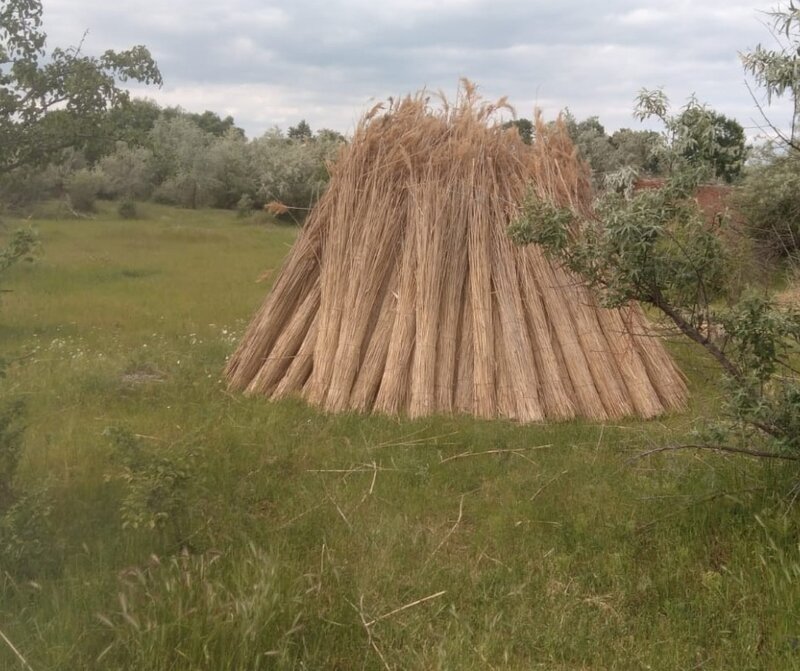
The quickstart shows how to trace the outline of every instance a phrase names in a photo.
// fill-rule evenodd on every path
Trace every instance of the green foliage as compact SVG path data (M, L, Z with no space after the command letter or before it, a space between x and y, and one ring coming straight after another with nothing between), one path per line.
M243 218L250 216L255 208L255 203L252 197L248 194L243 194L237 203L236 208L238 217Z
M0 249L0 273L4 272L13 265L21 261L32 261L40 248L40 244L39 237L33 228L19 228L12 233L8 241L4 247Z
M661 89L653 90L643 89L638 93L634 115L638 120L657 119L663 124L660 143L654 147L655 154L664 165L668 174L693 170L699 180L707 180L715 177L730 182L741 173L746 155L745 137L743 127L735 121L715 112L692 95L678 114L672 114L668 97Z
M23 446L24 428L22 421L24 410L24 404L19 400L6 401L0 409L0 513L5 513L11 506L17 498L14 487L14 481Z
M746 157L746 140L743 127L735 120L718 113L690 103L678 118L679 132L683 146L683 155L692 164L704 163L709 165L713 176L730 184L741 175Z
M83 169L74 173L66 180L65 187L71 205L77 212L86 213L90 213L95 211L96 200L103 187L103 178L101 174L87 169Z
M149 149L141 146L130 146L123 142L118 142L112 153L100 159L97 166L97 171L103 176L104 194L113 198L133 199L138 198L147 198L153 190L153 184L155 176L153 152Z
M719 238L706 225L693 197L694 182L683 177L668 180L663 188L638 191L628 198L615 191L607 191L596 203L597 220L579 221L571 211L545 203L534 194L530 195L523 208L524 215L511 224L509 231L516 244L538 244L573 271L587 279L592 286L601 289L602 302L609 307L619 307L632 300L653 303L664 300L672 304L705 306L724 291L725 283L724 256ZM698 327L702 325L705 312L691 313L696 316ZM702 268L703 282L698 282L698 268Z
M161 75L148 50L141 45L119 52L109 50L99 57L83 55L81 46L65 49L57 48L45 53L46 36L42 29L42 4L40 0L6 0L0 7L0 175L19 167L45 164L62 148L83 145L86 138L93 135L104 114L129 99L129 93L118 86L118 82L136 81L148 84L161 84Z
M156 178L161 182L154 195L157 201L193 208L211 206L229 208L234 206L243 193L255 193L256 184L249 156L249 147L243 135L235 129L229 129L220 138L203 130L187 116L177 116L173 118L162 117L156 123L151 134L151 141Z
M735 194L735 206L742 215L752 235L767 246L768 250L775 255L792 257L800 251L800 154L793 152L768 155L765 161L749 168L744 179Z
M762 296L750 295L719 315L718 320L724 334L725 352L741 372L739 376L730 376L726 382L727 399L726 404L727 416L719 423L720 435L728 441L733 434L746 444L765 444L778 454L796 455L800 450L800 376L792 364L800 359L800 311L794 309L778 308Z
M610 192L615 193L629 199L633 196L638 176L638 172L631 165L626 166L605 175L604 182L604 190Z
M124 219L137 219L138 213L135 201L131 199L125 199L120 201L117 208L117 212L120 217Z
M35 273L12 274L2 313L5 352L35 339L38 351L8 375L30 401L18 488L50 480L50 522L63 575L34 570L33 582L0 574L0 628L35 669L150 671L185 669L385 669L369 635L392 669L563 669L692 668L702 661L707 669L792 669L800 608L799 508L779 496L794 485L796 472L764 461L743 463L719 454L660 453L633 467L626 462L643 448L671 442L719 411L720 380L700 349L667 344L690 379L690 410L655 422L628 420L619 426L581 421L528 425L458 416L420 419L322 413L294 399L273 402L224 394L219 372L267 288L253 281L265 268L278 268L298 231L290 227L236 225L235 213L147 205L138 221L120 221L111 205L101 201L93 219L34 221L48 249L49 261ZM186 492L188 554L166 536L171 531L122 529L119 504L129 490L100 430L107 425L132 427L147 455L173 457L203 441ZM123 381L121 375L148 363L162 375L160 380ZM21 667L12 652L0 641L0 669ZM397 612L392 611L443 590L445 594Z
M794 110L791 133L788 137L773 125L773 129L784 144L800 152L800 9L795 0L789 0L787 7L779 7L770 13L773 20L772 32L779 49L766 49L760 44L752 51L740 53L740 57L746 72L752 74L757 84L765 90L769 103L775 97L780 97L789 94L793 101Z
M569 243L570 232L577 220L570 210L556 207L550 203L539 198L531 191L524 205L525 216L517 219L509 226L508 232L514 242L519 245L536 244L546 244L552 247L554 252L560 253L566 249Z
M24 489L18 482L17 473L24 445L25 428L23 421L25 406L21 400L9 400L0 405L0 566L7 574L29 578L53 564L55 559L52 553L52 531L50 523L51 503L47 489L41 486Z
M346 137L337 131L330 129L324 128L316 131L315 137L318 141L330 143L341 144L346 142Z
M503 124L503 128L516 128L523 142L527 144L531 144L533 140L534 130L534 125L530 119L522 118L518 118L507 122Z
M95 152L94 158L98 158L114 151L117 143L122 142L131 147L143 147L150 148L149 135L156 122L166 112L155 101L143 98L130 98L122 101L104 115L102 129L93 148Z
M608 176L626 168L633 170L638 174L652 176L661 174L662 170L659 161L657 148L661 140L659 134L652 131L637 131L622 128L609 137L597 117L590 117L578 122L567 109L564 116L570 136L581 157L588 162L593 171L595 186L599 188L603 187Z
M704 437L736 449L759 448L770 454L781 454L790 449L800 461L800 374L794 366L800 358L800 311L777 308L766 300L745 294L728 309L719 309L721 299L734 300L728 281L734 264L720 231L708 226L693 196L699 182L716 169L718 116L692 99L679 116L670 115L668 100L662 91L641 91L636 113L640 118L657 117L664 123L661 157L672 170L662 187L634 192L623 187L609 190L597 201L593 218L584 221L571 212L542 202L532 193L508 233L517 244L538 244L550 256L586 281L597 293L603 306L620 307L633 300L659 309L682 334L702 345L724 371L726 388L723 423Z
M292 140L305 141L312 139L313 133L309 124L303 119L295 126L288 128L287 137Z
M201 114L190 113L186 116L191 120L203 131L218 137L223 137L231 133L240 138L244 138L244 131L240 128L236 127L233 117L229 115L223 119L217 113L207 110Z
M180 205L184 207L195 208L207 205L205 197L213 183L214 177L206 158L213 137L187 118L181 116L170 119L162 117L157 120L151 133L151 141L154 157L153 159L157 178L161 183L154 195L156 201Z
M59 558L55 554L56 547L52 519L52 502L50 494L46 487L38 486L15 496L14 500L0 515L0 565L7 574L28 579L57 570Z
M237 129L230 129L211 143L208 153L207 160L214 177L214 181L209 193L209 198L213 206L227 209L234 208L244 195L254 196L257 186L250 159L249 146L244 137Z
M322 138L304 141L284 138L279 131L272 130L250 143L249 147L252 169L257 181L256 198L262 203L278 201L290 207L303 209L311 207L327 185L328 179L327 162L335 157L341 146L340 140Z
M190 481L195 474L196 453L190 450L184 453L173 451L166 454L160 454L145 447L140 439L129 430L119 427L109 427L105 432L115 449L114 458L119 470L109 475L109 479L118 479L124 483L125 489L121 507L122 525L124 529L139 530L168 530L172 532L174 541L179 544L183 542L189 502L187 497Z
M44 199L53 197L57 195L57 185L53 179L53 172L47 169L43 171L37 167L24 166L0 176L0 212L17 212L24 211L32 205Z
M641 130L635 130L624 128L614 132L610 138L610 142L614 150L614 159L611 166L617 170L626 168L632 168L642 175L655 176L662 174L663 170L659 162L656 149L660 140L659 134L655 131Z

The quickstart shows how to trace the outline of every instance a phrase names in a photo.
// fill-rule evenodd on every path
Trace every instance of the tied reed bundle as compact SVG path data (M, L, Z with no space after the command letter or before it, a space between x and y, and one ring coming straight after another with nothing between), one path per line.
M537 114L535 142L526 146L514 129L505 129L493 120L495 111L509 107L504 99L492 105L481 100L472 84L464 81L453 104L442 96L437 107L424 92L373 109L359 124L353 138L332 168L329 187L309 216L272 289L225 369L230 388L273 397L296 394L329 411L359 410L416 416L459 411L489 418L502 416L526 422L581 416L599 420L634 415L650 417L684 407L687 391L681 374L649 327L638 305L621 310L602 310L582 282L548 259L538 247L516 248L505 233L530 188L549 201L587 215L592 205L587 166L579 160L562 122L546 125Z

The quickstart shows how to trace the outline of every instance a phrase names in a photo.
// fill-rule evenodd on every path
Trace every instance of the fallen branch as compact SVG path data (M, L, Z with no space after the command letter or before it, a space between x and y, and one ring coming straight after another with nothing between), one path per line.
M553 477L541 486L539 488L530 498L529 501L533 501L540 495L543 490L562 476L568 472L568 469L559 473Z
M440 443L440 439L446 438L460 434L456 431L435 436L412 439L411 438L425 429L421 429L412 433L398 441L389 441L377 444L372 446L368 446L368 449L373 449L395 447L418 447L431 445L436 446L452 444L453 443Z
M371 624L366 621L363 608L363 594L360 599L358 608L356 608L365 631L368 637L368 643L374 650L380 659L386 671L391 671L391 668L381 651L378 647L373 638L372 632L370 628Z
M318 504L302 512L277 526L274 530L281 530L287 527L297 520L310 513L322 507L323 504Z
M722 498L731 497L737 494L749 493L759 491L763 491L765 487L751 487L731 492L716 492L689 503L663 516L639 525L635 529L636 533L642 533L654 527L659 523L665 520L676 516L690 509L690 508Z
M513 453L522 456L520 453L526 450L534 450L552 447L552 444L546 444L546 445L527 447L504 449L496 449L478 452L463 452L440 460L441 464L458 459L470 457L496 454Z
M33 671L31 666L20 652L12 643L4 633L0 629L0 636L5 642L20 661L25 668L29 671Z
M800 461L800 456L790 455L767 451L745 449L726 446L694 444L665 446L649 450L629 458L628 463L634 462L654 454L664 452L692 449L701 450L707 450L744 455L753 457L785 460L794 461Z
M380 621L388 618L398 613L423 603L440 597L447 593L445 589L436 593L422 598L397 608L364 624L368 628Z
M335 500L329 493L326 488L324 491L326 496L334 506L336 510L347 526L353 532L353 528L350 522L341 508Z
M459 525L461 521L463 513L463 509L464 495L462 495L460 499L458 515L455 523L445 535L426 561L427 564L455 531Z

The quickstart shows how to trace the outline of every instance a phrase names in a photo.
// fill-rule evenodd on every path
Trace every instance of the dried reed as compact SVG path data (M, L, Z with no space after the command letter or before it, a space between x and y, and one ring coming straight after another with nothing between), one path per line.
M230 388L275 397L296 393L330 411L355 410L422 416L434 413L467 412L483 417L503 416L526 422L582 416L600 420L634 414L648 418L685 405L685 382L658 339L652 335L639 307L610 311L598 307L591 293L579 280L545 258L540 248L514 248L505 233L530 187L542 198L590 216L591 192L586 166L579 160L562 122L546 125L537 113L535 141L531 146L493 120L497 109L509 109L504 100L490 105L480 99L472 83L463 82L455 101L433 106L425 92L374 108L358 125L352 141L331 170L330 186L309 216L306 226L226 369Z

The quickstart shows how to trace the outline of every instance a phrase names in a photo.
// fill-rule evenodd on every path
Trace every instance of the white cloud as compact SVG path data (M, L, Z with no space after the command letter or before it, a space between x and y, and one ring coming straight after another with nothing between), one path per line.
M693 92L721 111L747 124L757 113L744 85L737 53L769 38L760 11L771 9L776 0L609 0L602 7L579 0L388 0L228 0L226 4L204 0L48 0L44 18L53 44L75 44L88 27L87 50L94 52L141 43L149 46L158 60L166 82L164 90L145 93L165 104L178 104L193 111L208 109L231 114L252 136L275 124L286 127L304 117L315 127L326 126L347 131L372 99L406 93L424 86L453 92L459 77L467 76L480 84L487 97L509 96L521 114L528 115L536 102L552 114L567 105L579 117L597 114L608 128L636 125L629 111L638 88L662 86L677 105ZM774 108L777 116L783 114L784 107Z

